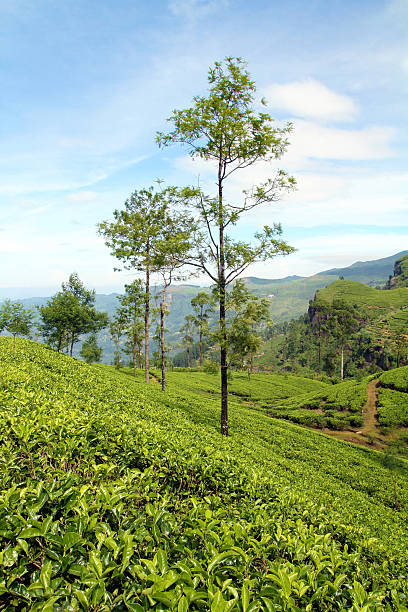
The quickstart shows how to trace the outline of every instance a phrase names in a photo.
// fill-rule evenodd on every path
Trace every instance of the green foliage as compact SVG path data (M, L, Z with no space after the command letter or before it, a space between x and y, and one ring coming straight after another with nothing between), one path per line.
M97 345L97 338L96 334L91 334L88 339L84 341L81 348L80 355L84 359L86 363L97 363L101 361L103 349Z
M214 312L214 306L215 306L213 298L208 293L201 291L190 301L194 312L192 320L197 329L199 341L199 364L202 366L205 345L210 333L209 320L210 315Z
M14 336L29 336L32 328L34 315L32 311L25 308L21 302L13 302L7 299L0 307L0 333L4 330Z
M95 291L87 290L75 272L69 276L68 282L62 284L62 290L55 295L44 305L39 307L42 322L40 328L43 336L49 345L55 347L59 351L66 346L72 355L74 344L79 341L81 335L101 330L108 325L108 318L105 313L96 311L95 306Z
M390 289L408 286L408 255L405 255L396 260L394 267L394 272L392 277L390 276L385 288Z
M174 217L174 209L178 206L183 205L186 201L181 191L175 187L157 188L151 187L134 191L126 201L122 210L115 210L113 214L114 221L103 221L98 226L100 235L104 236L106 245L111 248L112 254L120 261L125 269L134 269L140 272L146 272L153 273L158 271L165 265L167 256L175 250L182 254L189 250L191 242L190 231L194 225L186 226L190 218L186 218L185 227L181 234L174 236L174 225L179 221L179 217Z
M113 211L114 221L104 221L98 225L99 234L105 238L105 244L110 247L113 255L120 261L125 269L133 269L144 273L144 327L145 349L145 372L146 382L149 382L149 328L150 324L151 274L175 269L184 265L193 245L196 224L186 210L178 211L179 206L185 208L190 196L176 187L160 188L161 181L157 181L159 188L151 187L134 191L124 205L124 209Z
M270 322L269 315L269 304L267 299L257 297L246 288L244 282L237 280L234 284L231 291L227 295L226 305L228 313L227 343L228 349L227 353L230 363L237 364L247 363L248 367L248 372L252 371L253 356L261 345L261 337L259 332L262 325L266 325Z
M131 355L134 369L141 365L141 357L144 334L144 310L145 298L142 281L138 279L129 284L125 284L125 294L117 296L120 305L116 310L114 318L114 328L111 327L111 334L115 344L114 364L120 363L121 345L122 336L127 337L123 348L126 353Z
M8 338L1 340L0 463L0 606L6 610L163 610L283 610L404 610L408 595L405 575L408 541L405 527L408 493L406 464L401 464L392 471L402 505L397 513L390 473L375 454L272 419L233 402L234 424L229 440L217 434L213 402L184 388L188 375L175 374L167 395L162 395L158 385L142 386L141 381L104 366L89 366L27 341L17 340L19 368L7 349Z
M203 362L202 368L204 373L205 372L211 374L217 374L219 370L219 365L215 362L209 359L208 359Z
M382 374L379 380L382 387L393 389L407 393L408 393L408 368L406 365L405 367L397 368L390 371Z
M378 400L378 412L380 425L395 427L408 426L408 394L391 389L380 389Z
M381 386L378 397L378 418L381 425L394 428L404 427L408 427L408 366L394 369L381 375L379 381Z

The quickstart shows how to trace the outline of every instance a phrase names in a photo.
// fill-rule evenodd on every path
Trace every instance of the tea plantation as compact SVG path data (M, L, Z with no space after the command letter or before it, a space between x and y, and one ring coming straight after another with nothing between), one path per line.
M313 427L339 430L362 426L362 408L367 400L367 384L373 377L367 377L361 381L347 381L334 385L290 374L252 374L250 381L245 373L234 373L229 383L230 394L273 417L286 419L293 422ZM188 373L182 372L170 372L165 376L170 388L198 393L208 396L220 397L218 376L199 372ZM155 376L160 377L159 371Z
M231 437L224 439L218 432L219 408L217 396L190 389L186 374L174 373L166 395L155 382L149 385L106 367L91 367L32 342L19 339L14 353L10 339L0 338L0 462L0 610L93 610L97 611L190 610L230 611L371 610L408 610L408 598L408 512L408 464L402 459L389 466L380 453L343 443L285 421L273 419L230 396ZM279 401L296 395L295 387L309 393L318 390L319 383L282 377ZM265 392L258 380L259 394Z
M380 384L380 390L378 398L378 407L379 421L381 425L396 427L408 427L408 367L406 366L392 370L381 375L379 380Z

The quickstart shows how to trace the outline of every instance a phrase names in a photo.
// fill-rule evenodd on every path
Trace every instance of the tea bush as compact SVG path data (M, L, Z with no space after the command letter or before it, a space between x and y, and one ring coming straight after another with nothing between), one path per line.
M396 368L382 374L379 380L382 387L389 388L399 391L408 393L408 366L403 366L405 367Z
M14 354L8 338L0 338L0 609L25 611L93 610L97 611L198 610L252 612L256 610L405 610L407 605L407 538L408 469L403 461L391 473L376 453L341 443L295 425L272 419L238 402L231 401L231 438L225 439L218 432L218 399L189 390L185 373L176 374L165 395L155 382L148 386L110 367L91 367L32 342L19 340ZM398 512L395 506L395 490L398 496Z
M408 426L408 393L404 393L391 389L385 388L381 388L378 397L378 419L380 424L384 426L395 427Z

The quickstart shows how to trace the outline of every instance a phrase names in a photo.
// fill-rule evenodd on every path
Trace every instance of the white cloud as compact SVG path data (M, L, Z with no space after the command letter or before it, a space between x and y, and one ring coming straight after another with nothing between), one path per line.
M291 144L284 158L285 164L287 160L294 161L304 158L343 160L353 161L357 160L384 159L393 155L390 145L391 140L397 131L393 127L385 127L371 126L355 130L349 130L329 127L298 119L295 123L294 130L290 137Z
M269 105L272 108L285 111L294 116L312 119L338 121L348 121L353 120L356 116L358 111L357 106L351 97L334 92L320 82L310 79L302 81L298 81L285 84L273 84L266 88L265 94Z
M326 176L317 174L298 176L299 189L274 206L255 209L247 218L247 227L258 227L262 223L269 223L280 220L284 227L309 227L349 225L395 227L408 227L408 175L402 174L360 170L354 173L342 173L336 176L330 175ZM323 239L320 237L313 243L316 250ZM372 244L376 244L377 238L370 238ZM328 237L328 242L332 244L332 239ZM304 193L303 188L304 182L306 188ZM336 186L336 177L339 181Z

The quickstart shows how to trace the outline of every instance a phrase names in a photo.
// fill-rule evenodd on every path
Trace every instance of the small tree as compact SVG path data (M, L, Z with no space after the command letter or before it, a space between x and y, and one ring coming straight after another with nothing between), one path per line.
M115 345L115 349L113 363L116 369L120 369L123 364L122 360L121 345L125 331L126 327L126 323L123 317L119 314L110 322L109 329L111 338Z
M51 346L55 346L59 352L66 345L72 357L74 344L79 341L81 335L96 332L107 326L108 320L106 313L98 312L95 308L95 291L87 290L75 272L69 276L68 282L62 284L62 290L48 300L47 304L38 308L42 321L40 328L43 336Z
M81 349L80 354L83 359L89 364L93 363L97 363L101 361L103 351L102 347L98 346L97 341L97 337L96 333L92 333L83 343Z
M182 335L182 339L181 344L185 349L187 353L187 358L188 368L191 368L191 348L194 338L193 334L194 332L194 319L192 315L187 315L185 318L185 322L180 331Z
M153 186L148 188L133 192L130 197L125 203L123 210L114 210L114 222L104 221L98 225L99 232L105 239L105 244L111 248L113 255L123 263L123 268L135 270L144 274L144 296L145 344L145 382L149 383L149 338L151 287L151 276L164 268L169 254L169 237L174 225L181 217L173 212L179 204L184 204L189 195L180 191L175 186L156 190ZM189 218L185 215L185 221L189 223Z
M294 249L280 239L281 225L264 226L263 230L256 233L254 242L237 241L227 234L228 228L236 224L243 214L257 207L270 204L279 199L281 192L293 188L295 184L294 179L281 170L262 184L244 189L241 201L227 199L225 191L226 183L233 173L252 166L258 162L268 162L279 159L285 151L288 144L287 137L291 130L290 123L281 128L275 126L269 114L257 111L255 107L255 85L245 68L246 64L242 59L229 57L223 62L216 62L208 73L209 91L207 96L195 96L192 107L182 110L175 110L169 119L173 127L170 132L157 134L157 142L162 148L175 144L187 145L191 156L214 162L216 166L217 194L213 197L197 194L197 209L206 238L198 245L196 256L190 263L206 273L216 285L219 315L221 381L221 433L228 436L228 409L226 288L251 264L283 254L291 253Z
M32 328L34 315L32 311L25 308L21 302L11 302L10 300L6 300L0 308L0 332L5 330L13 336L13 350L15 350L15 340L17 336L29 336Z
M191 301L192 306L195 314L193 316L193 322L198 331L199 341L199 348L200 352L199 357L199 364L202 368L203 362L204 341L209 334L210 330L209 325L209 320L210 314L214 312L214 300L210 295L203 291L197 294Z
M135 378L137 374L137 367L140 359L144 334L144 295L143 282L139 279L125 285L125 294L117 297L120 303L120 307L118 308L116 317L121 321L122 333L127 336L127 341L125 345L125 350L132 355L134 374Z

